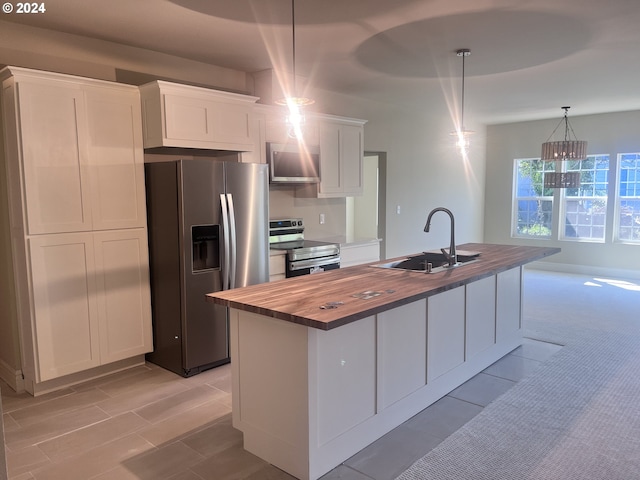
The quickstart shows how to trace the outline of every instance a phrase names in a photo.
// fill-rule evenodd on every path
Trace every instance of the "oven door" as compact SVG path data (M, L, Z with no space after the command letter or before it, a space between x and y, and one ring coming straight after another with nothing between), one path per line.
M285 275L287 278L310 274L320 273L326 271L340 268L340 256L332 256L330 257L325 257L303 260L291 261L287 260Z

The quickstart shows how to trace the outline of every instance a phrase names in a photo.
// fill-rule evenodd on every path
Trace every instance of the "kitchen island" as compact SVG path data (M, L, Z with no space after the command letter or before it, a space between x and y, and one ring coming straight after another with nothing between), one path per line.
M244 433L244 448L298 478L305 480L316 479L443 396L521 344L522 266L528 263L559 252L559 248L547 248L478 244L465 244L458 249L481 253L477 261L441 272L431 274L363 265L207 295L209 301L230 307L233 408L233 425Z

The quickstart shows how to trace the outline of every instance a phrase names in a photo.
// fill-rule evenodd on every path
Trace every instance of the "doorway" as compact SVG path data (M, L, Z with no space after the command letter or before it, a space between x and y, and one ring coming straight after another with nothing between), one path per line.
M386 229L386 152L365 152L363 162L363 196L347 197L347 235L355 239L380 238L380 259L386 259L385 233Z

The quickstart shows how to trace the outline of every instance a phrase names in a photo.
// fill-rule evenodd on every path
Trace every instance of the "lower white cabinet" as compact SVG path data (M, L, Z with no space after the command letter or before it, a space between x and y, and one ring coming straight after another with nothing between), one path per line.
M148 279L148 258L146 233L144 228L118 231L90 232L35 236L28 240L30 260L30 286L33 305L31 340L34 354L32 359L25 358L25 385L42 382L148 352L152 350L150 299Z
M273 281L282 279L286 278L286 256L284 251L277 253L271 253L269 257L269 281Z
M340 245L341 268L373 262L380 260L380 243L378 239L363 243L349 243Z

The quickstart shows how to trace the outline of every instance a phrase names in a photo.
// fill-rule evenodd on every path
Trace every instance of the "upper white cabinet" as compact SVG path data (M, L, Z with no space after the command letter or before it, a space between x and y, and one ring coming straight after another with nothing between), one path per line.
M321 182L316 185L306 185L298 189L297 194L301 196L314 196L320 198L355 196L362 195L363 185L364 126L366 121L325 115L313 117L317 123L318 140L320 148L320 172Z
M344 196L354 196L362 194L363 171L363 124L342 121L331 120L321 122L319 129L319 135L321 154L321 181L318 187L318 197Z
M143 159L141 139L139 96L134 87L114 85L104 86L92 86L30 74L18 71L16 76L5 81L4 97L7 107L14 113L19 132L17 151L21 158L23 176L22 183L22 195L25 201L26 234L37 234L139 227L146 225Z
M94 230L129 228L146 226L146 203L145 196L141 114L140 109L139 92L130 89L114 90L89 86L84 88L87 120L87 153L91 198L92 225Z
M256 134L257 130L254 124L253 107L258 97L256 97L161 81L155 81L140 87L143 117L144 148L165 147L176 147L251 152L255 150L259 143Z

